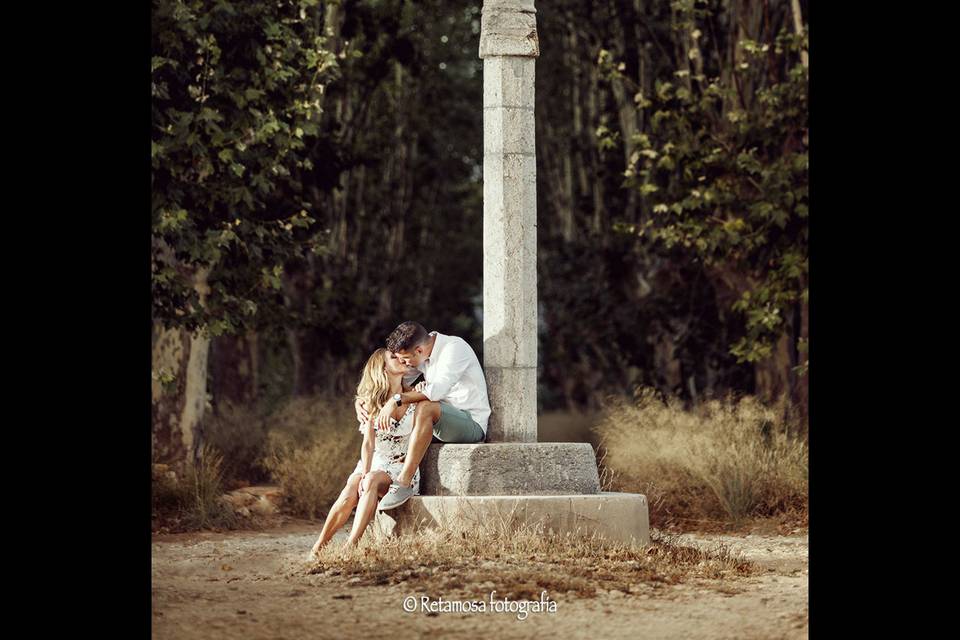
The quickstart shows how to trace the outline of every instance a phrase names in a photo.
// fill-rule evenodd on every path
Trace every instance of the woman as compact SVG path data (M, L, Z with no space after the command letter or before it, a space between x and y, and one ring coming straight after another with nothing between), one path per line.
M391 415L390 427L386 429L375 429L374 422L382 407L393 402L394 394L411 390L402 386L403 375L412 371L387 349L379 348L370 357L365 365L357 391L357 398L369 409L370 420L360 423L359 429L363 434L361 457L328 515L319 538L310 552L311 559L328 543L347 520L355 506L356 514L347 544L356 545L373 516L379 500L388 492L403 468L410 433L413 427L417 402L395 407ZM419 493L420 474L418 468L413 479L414 496Z

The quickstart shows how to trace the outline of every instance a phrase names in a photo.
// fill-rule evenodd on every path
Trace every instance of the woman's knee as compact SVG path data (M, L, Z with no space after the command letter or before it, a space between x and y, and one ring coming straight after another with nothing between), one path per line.
M385 484L390 484L390 479L389 475L382 471L376 471L366 475L363 481L364 491L371 491Z
M361 481L361 476L358 474L353 474L348 480L338 499L342 503L349 504L357 501L358 488Z
M350 477L344 490L344 494L356 495L358 489L363 477L360 473L355 473Z

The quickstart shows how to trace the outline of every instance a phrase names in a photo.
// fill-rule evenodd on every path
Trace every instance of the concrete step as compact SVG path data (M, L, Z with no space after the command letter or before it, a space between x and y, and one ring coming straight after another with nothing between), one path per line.
M421 480L420 495L481 495L485 496L508 495L543 495L596 494L601 491L595 453L590 443L499 442L470 444L431 444L420 465Z
M641 494L614 492L600 492L596 494L558 495L475 496L415 496L395 509L377 512L372 526L382 535L391 536L414 534L425 528L456 528L493 522L507 530L514 529L522 525L535 526L539 524L549 533L591 536L596 535L612 542L644 545L650 543L650 532L647 498Z

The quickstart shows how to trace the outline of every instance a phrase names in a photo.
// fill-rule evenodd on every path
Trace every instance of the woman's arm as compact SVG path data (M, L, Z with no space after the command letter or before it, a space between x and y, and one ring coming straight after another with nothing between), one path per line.
M373 452L375 447L375 439L374 430L372 424L368 421L366 425L361 451L361 467L362 471L361 480L358 486L358 496L362 497L364 490L363 485L363 481L365 477L370 471L372 463Z
M375 446L375 437L373 425L368 422L365 429L361 452L362 471L365 476L370 471L372 463L372 459Z

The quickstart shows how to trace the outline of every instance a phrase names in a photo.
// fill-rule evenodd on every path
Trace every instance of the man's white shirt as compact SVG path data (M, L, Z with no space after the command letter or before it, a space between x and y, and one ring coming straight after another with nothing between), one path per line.
M478 359L470 345L462 338L431 331L429 335L437 337L430 356L415 369L424 374L426 384L421 392L431 401L444 401L457 408L467 412L486 434L489 417L491 413L484 374ZM411 382L419 375L416 371L404 377L406 384Z

